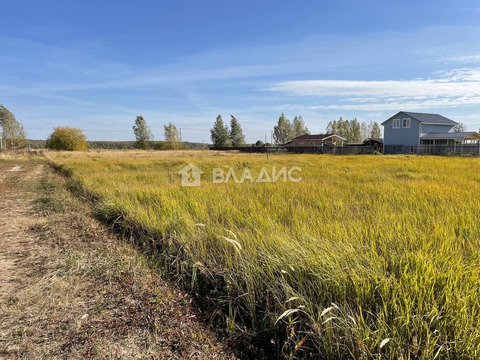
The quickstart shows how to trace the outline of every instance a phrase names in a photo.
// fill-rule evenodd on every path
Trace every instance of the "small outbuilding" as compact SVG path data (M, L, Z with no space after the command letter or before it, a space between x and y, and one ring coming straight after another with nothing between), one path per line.
M365 146L370 146L374 148L374 151L382 151L383 149L383 139L381 138L368 138L363 141L364 142L352 143L346 143L343 145L348 146L358 146L356 147Z

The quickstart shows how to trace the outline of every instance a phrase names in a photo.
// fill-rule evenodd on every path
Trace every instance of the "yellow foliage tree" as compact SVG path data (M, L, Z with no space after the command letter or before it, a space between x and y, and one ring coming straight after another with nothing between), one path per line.
M46 145L47 148L53 150L76 151L87 151L87 144L86 137L82 130L77 128L67 127L58 127L54 128L54 132L47 138Z

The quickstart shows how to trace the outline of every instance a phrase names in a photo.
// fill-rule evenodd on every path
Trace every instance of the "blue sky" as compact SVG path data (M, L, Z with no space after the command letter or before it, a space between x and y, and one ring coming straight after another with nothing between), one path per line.
M0 1L0 101L24 122L30 138L45 139L55 126L68 125L83 128L90 140L133 140L132 126L137 115L143 115L152 129L157 140L163 139L163 125L171 121L182 129L183 140L209 143L209 131L218 113L228 120L233 113L242 124L248 142L267 138L282 111L291 119L301 114L312 132L324 132L328 121L341 117L380 122L399 110L435 112L465 123L474 131L480 127L480 3L476 1L244 1L57 1Z

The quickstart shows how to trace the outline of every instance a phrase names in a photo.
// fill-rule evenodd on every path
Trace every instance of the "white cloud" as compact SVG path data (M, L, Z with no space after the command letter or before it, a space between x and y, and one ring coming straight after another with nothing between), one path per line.
M313 110L341 110L364 111L379 111L403 109L414 110L420 110L440 108L453 108L465 105L473 105L480 104L480 96L469 99L460 99L454 100L446 99L432 100L421 102L393 102L381 103L359 104L333 105L326 105L310 106L309 108Z
M335 104L310 106L311 109L374 110L387 110L403 108L412 109L419 109L453 107L480 104L480 68L472 69L457 69L437 73L437 78L406 80L368 81L348 80L316 80L286 81L277 83L266 90L285 93L295 96L327 98L325 97L335 97Z

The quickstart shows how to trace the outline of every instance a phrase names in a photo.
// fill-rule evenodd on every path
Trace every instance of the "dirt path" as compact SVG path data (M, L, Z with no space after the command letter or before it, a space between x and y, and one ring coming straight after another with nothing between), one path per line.
M109 233L103 226L91 218L88 206L74 198L66 191L64 181L40 161L25 161L21 164L0 163L0 359L84 359L234 359L225 347L197 318L203 316L190 306L189 298L163 281L146 265L146 260L132 247ZM15 171L8 171L16 165L21 167Z
M17 184L16 189L12 186L15 181L18 181L19 173L9 179L9 183L0 194L0 302L11 296L18 288L21 281L20 275L16 270L21 262L29 252L32 243L32 235L28 231L29 227L33 225L39 219L32 219L33 212L28 199L19 195L19 190L22 188ZM0 178L2 182L9 176L8 172L21 172L20 166L15 166L10 169L0 171ZM41 171L42 165L38 165L28 168L28 179L33 174L37 174Z
M5 213L7 213L8 209L12 207L17 208L17 204L4 198L0 204L0 260L0 300L10 294L14 288L13 281L14 283L14 271L13 271L15 263L12 253L19 250L21 240L14 233L18 225L13 227L9 226ZM14 241L3 241L8 238Z
M16 266L16 262L20 261L23 255L25 249L29 247L29 241L32 237L25 230L29 228L31 221L29 218L29 206L26 205L24 200L7 198L0 201L0 232L1 236L0 241L0 299L10 296L16 289L15 283L17 280L15 270Z

